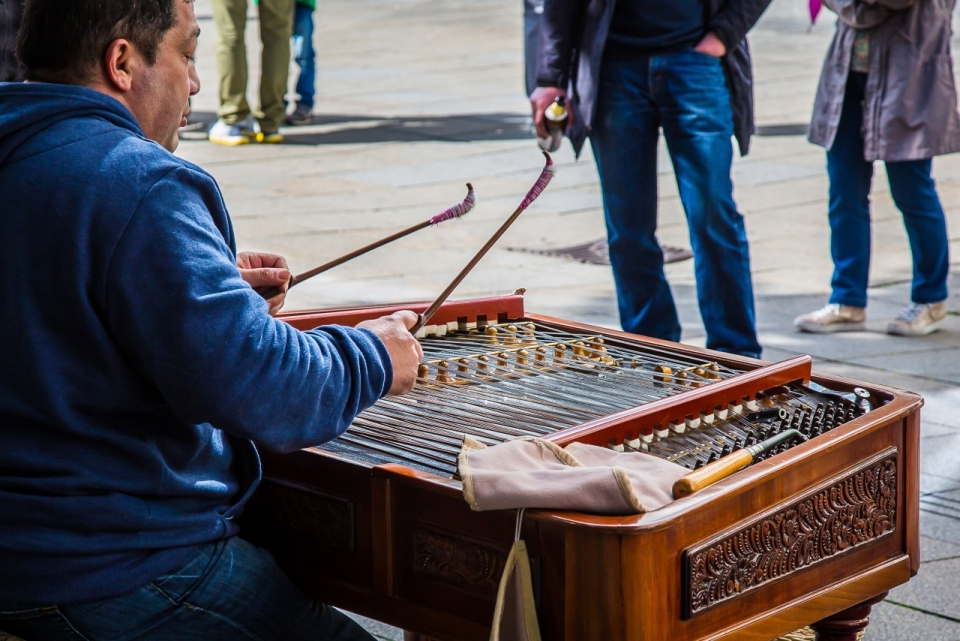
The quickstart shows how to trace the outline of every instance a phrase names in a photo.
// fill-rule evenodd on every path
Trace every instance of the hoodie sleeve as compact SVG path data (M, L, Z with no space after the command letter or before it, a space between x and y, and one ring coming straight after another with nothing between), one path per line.
M375 402L390 388L393 370L384 344L371 331L333 326L302 332L267 315L268 305L241 278L231 246L229 219L215 181L201 172L181 166L164 175L142 199L113 252L107 276L105 297L109 324L114 336L137 370L152 383L180 419L193 424L206 423L274 450L288 451L329 441L343 432L358 413Z

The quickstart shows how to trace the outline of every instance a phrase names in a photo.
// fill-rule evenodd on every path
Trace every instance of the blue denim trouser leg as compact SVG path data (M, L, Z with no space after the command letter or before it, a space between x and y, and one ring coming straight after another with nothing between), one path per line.
M300 72L295 89L299 96L298 104L313 108L315 96L315 53L313 42L314 23L313 18L313 10L307 6L296 2L293 29L293 49L295 61L300 68Z
M872 163L865 161L861 129L863 111L862 107L867 75L851 72L846 89L841 117L835 139L827 154L827 168L830 181L829 196L829 220L831 228L831 252L835 267L832 282L831 303L860 307L866 307L871 249L871 225L869 196L873 173ZM947 280L949 269L949 243L944 213L931 174L932 160L922 160L885 163L892 197L903 216L914 262L912 300L917 303L931 303L947 299Z
M625 331L671 340L680 340L680 326L673 297L664 274L662 250L657 239L657 155L658 129L662 127L672 158L681 199L688 220L695 263L699 308L707 332L707 348L757 357L762 350L756 338L754 301L744 220L733 201L730 174L732 159L732 117L729 94L720 60L690 49L626 60L605 58L602 64L597 109L590 138L601 179L611 261L617 288L621 322Z
M271 641L372 641L373 637L339 611L311 600L302 595L276 565L269 553L238 538L233 538L204 546L199 554L178 570L126 595L94 602L12 610L10 604L0 604L0 629L32 641L223 641L246 640Z

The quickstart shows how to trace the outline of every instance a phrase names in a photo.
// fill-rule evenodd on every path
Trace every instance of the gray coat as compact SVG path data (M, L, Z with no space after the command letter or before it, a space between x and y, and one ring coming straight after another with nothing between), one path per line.
M856 29L870 29L869 69L864 102L863 129L865 161L900 161L924 159L960 150L960 126L951 52L951 17L956 0L891 0L825 0L825 4L839 15L837 31L827 54L821 76L808 136L811 142L831 149L841 115Z

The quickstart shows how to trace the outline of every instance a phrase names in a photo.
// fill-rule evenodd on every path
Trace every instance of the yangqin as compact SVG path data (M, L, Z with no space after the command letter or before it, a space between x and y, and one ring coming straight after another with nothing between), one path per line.
M465 434L490 446L527 434L565 445L574 441L659 456L696 470L781 433L783 442L741 470L651 513L621 517L528 509L521 528L531 556L537 614L543 638L568 641L626 639L643 641L736 639L769 641L810 624L822 640L852 639L866 626L870 608L890 589L909 580L919 570L919 412L923 399L914 393L812 372L809 356L769 363L528 313L520 295L445 303L418 334L425 353L414 392L380 400L334 442L288 454L263 452L264 478L243 516L242 535L269 549L306 595L427 637L450 641L488 640L498 584L514 535L516 511L472 512L463 498L455 461ZM280 318L302 330L333 323L350 325L400 309L424 312L427 303L287 313Z

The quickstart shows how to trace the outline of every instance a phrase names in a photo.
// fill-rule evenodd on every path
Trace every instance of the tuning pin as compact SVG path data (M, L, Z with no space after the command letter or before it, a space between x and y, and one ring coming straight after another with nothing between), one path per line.
M436 381L443 383L451 383L454 381L453 377L449 374L450 364L446 361L439 361L437 368L437 372Z
M487 379L490 377L489 364L490 360L489 356L485 355L479 355L476 360L476 367L477 375L483 378Z
M566 350L567 352L567 345L560 343L554 346L554 356L555 360L560 361L564 361L567 357Z
M672 368L665 365L659 365L655 367L655 371L660 375L654 375L654 380L662 383L666 383L671 381Z
M526 344L536 344L537 341L536 336L536 326L532 323L528 323L524 325L524 338L523 342Z
M529 351L525 349L521 349L516 352L516 371L522 374L532 375L536 372L530 371L529 356Z
M539 366L545 366L547 363L547 348L543 346L540 346L535 349L534 357L535 363Z

